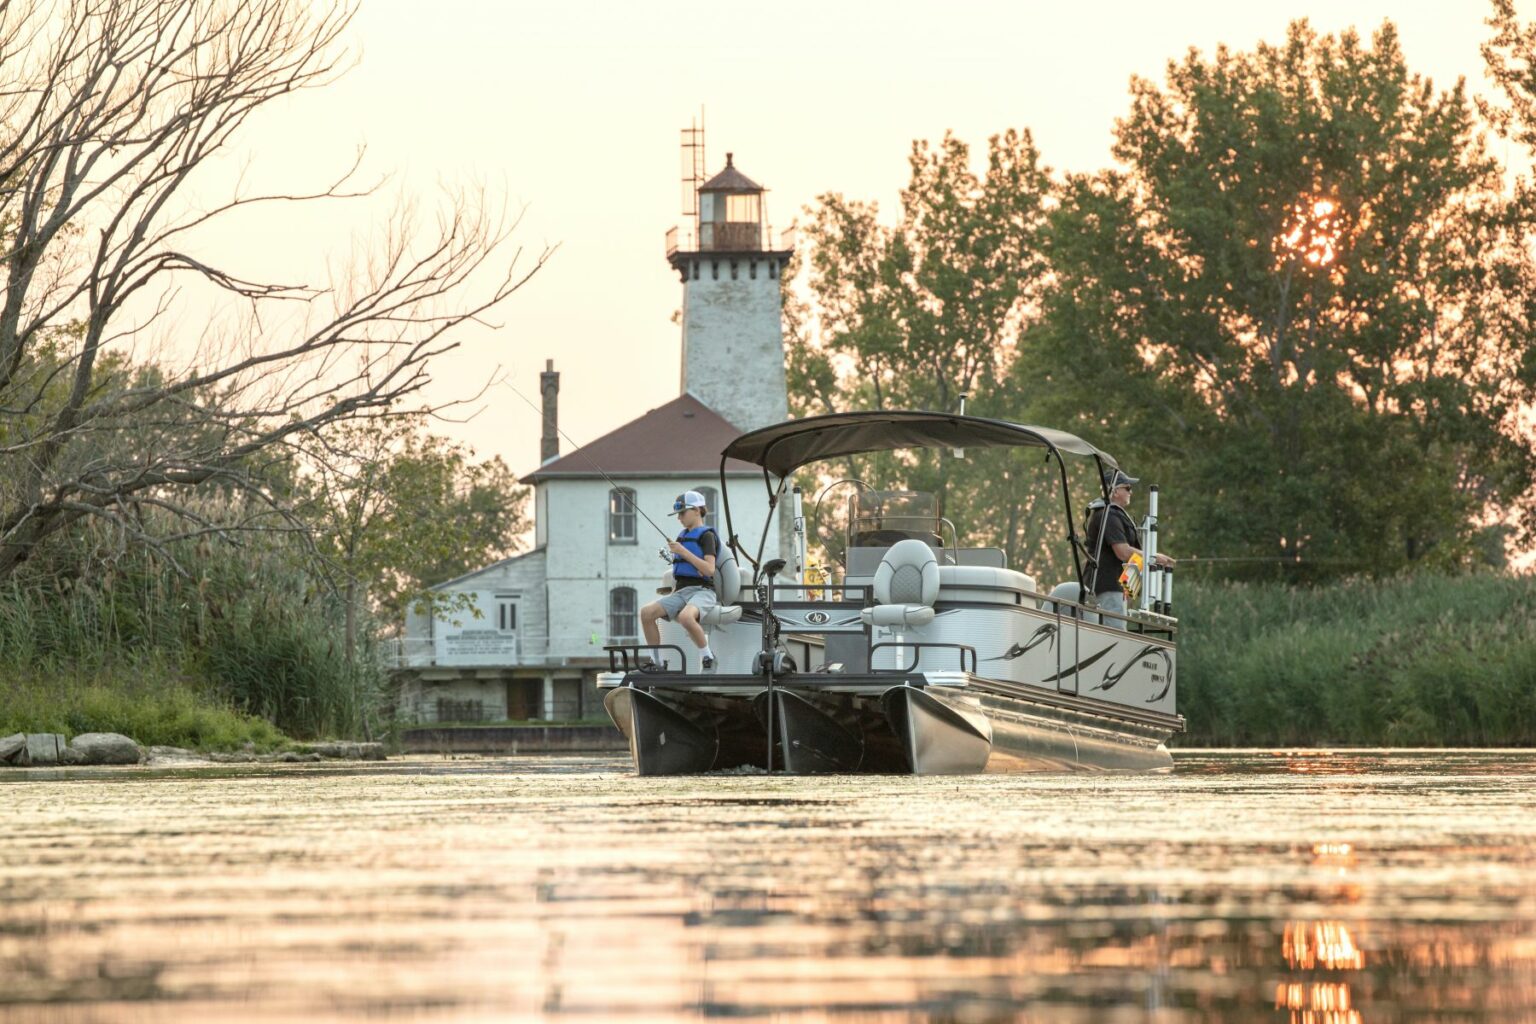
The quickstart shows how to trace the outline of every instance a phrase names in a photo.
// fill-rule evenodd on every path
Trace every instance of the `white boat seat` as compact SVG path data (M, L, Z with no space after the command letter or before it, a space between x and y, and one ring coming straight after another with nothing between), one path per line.
M877 604L861 611L861 620L868 625L907 627L927 625L933 621L935 613L933 605L938 596L940 570L933 549L921 540L907 539L893 544L875 571L872 582L873 596Z
M1036 581L1028 574L1012 569L975 565L942 565L938 567L940 587L946 589L951 587L1007 589L1034 593L1036 589Z
M1068 581L1057 584L1048 595L1054 600L1049 611L1075 618L1082 616L1086 621L1095 622L1100 621L1096 613L1084 612L1073 605L1084 604L1082 585L1074 581ZM1057 604L1056 602L1072 602L1072 604Z
M717 562L714 580L718 604L700 614L700 624L706 627L726 625L740 620L744 611L739 603L742 586L740 570L734 556L723 552L723 557Z

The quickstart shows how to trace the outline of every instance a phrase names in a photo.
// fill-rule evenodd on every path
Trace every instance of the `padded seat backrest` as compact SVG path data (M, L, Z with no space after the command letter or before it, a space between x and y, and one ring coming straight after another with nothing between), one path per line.
M740 568L733 554L726 551L716 565L715 578L715 588L718 601L723 604L734 604L740 600L742 584Z
M939 569L933 549L921 540L907 539L895 543L883 558L873 577L872 586L875 601L882 605L926 605L931 607L937 599L939 588Z
M1073 581L1065 581L1052 588L1049 596L1054 600L1047 610L1073 617L1079 617L1080 609L1073 606L1084 603L1083 587L1080 583ZM1055 601L1067 602L1072 604L1056 604Z

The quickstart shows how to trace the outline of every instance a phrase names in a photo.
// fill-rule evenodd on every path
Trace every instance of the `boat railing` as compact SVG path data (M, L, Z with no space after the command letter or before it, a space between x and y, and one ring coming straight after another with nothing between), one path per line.
M966 644L937 642L890 641L873 644L870 648L870 673L875 674L889 673L910 674L916 671L924 650L943 649L954 650L959 654L960 671L977 673L978 657L975 648ZM874 653L886 648L914 651L911 664L905 667L889 668L874 668ZM970 668L966 667L966 654L970 655Z
M787 598L790 602L841 604L862 607L872 602L872 586L868 584L856 584L827 582L821 583L806 582L802 583L776 583L771 586L775 604L781 603L780 595L800 594L800 596ZM761 584L754 588L753 596L756 601L761 601L760 590L768 585ZM828 594L840 595L835 597Z
M680 646L672 644L662 644L652 645L635 643L606 645L603 649L608 655L610 672L627 672L641 667L640 656L642 651L650 652L654 662L658 664L666 664L660 656L661 652L676 652L682 670L686 670L686 655ZM633 654L633 664L630 663Z
M1036 600L1040 609L1052 614L1079 619L1089 625L1097 624L1144 634L1165 635L1171 639L1177 631L1178 620L1170 616L1130 607L1124 614L1102 609L1097 606L1037 592L1025 592L1025 596ZM1105 620L1114 620L1124 625L1116 627Z

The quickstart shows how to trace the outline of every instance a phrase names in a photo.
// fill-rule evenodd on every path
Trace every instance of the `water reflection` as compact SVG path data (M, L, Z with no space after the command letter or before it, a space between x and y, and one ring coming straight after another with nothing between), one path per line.
M1283 954L1286 962L1290 967L1310 970L1321 968L1332 970L1358 970L1364 967L1364 957L1346 925L1336 920L1308 923L1294 922L1285 924L1283 940Z
M1327 1024L1441 1020L1531 1021L1536 1012L1536 756L1459 752L1415 755L1351 752L1359 772L1291 771L1292 756L1184 754L1173 777L1070 776L945 779L629 778L619 761L421 762L344 772L297 766L213 775L94 771L0 783L10 824L0 835L0 1020L421 1019L838 1021L1281 1021Z
M1349 986L1343 983L1320 982L1309 984L1293 983L1277 986L1275 1008L1289 1011L1289 1021L1293 1024L1361 1024L1362 1018L1359 1012L1351 1008Z

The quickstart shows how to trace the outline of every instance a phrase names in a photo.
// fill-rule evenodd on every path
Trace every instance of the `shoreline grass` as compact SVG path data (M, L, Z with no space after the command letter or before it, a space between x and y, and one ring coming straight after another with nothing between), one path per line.
M1357 579L1301 589L1270 584L1206 583L1183 586L1180 596L1179 709L1189 724L1178 745L1227 747L1320 746L1536 746L1536 575L1421 575L1380 580Z
M241 711L205 692L207 688L188 681L132 672L80 677L18 678L8 673L0 677L0 736L19 732L58 733L70 737L88 732L116 732L127 736L144 746L174 746L204 752L250 749L263 754L290 748L292 740L267 720Z

